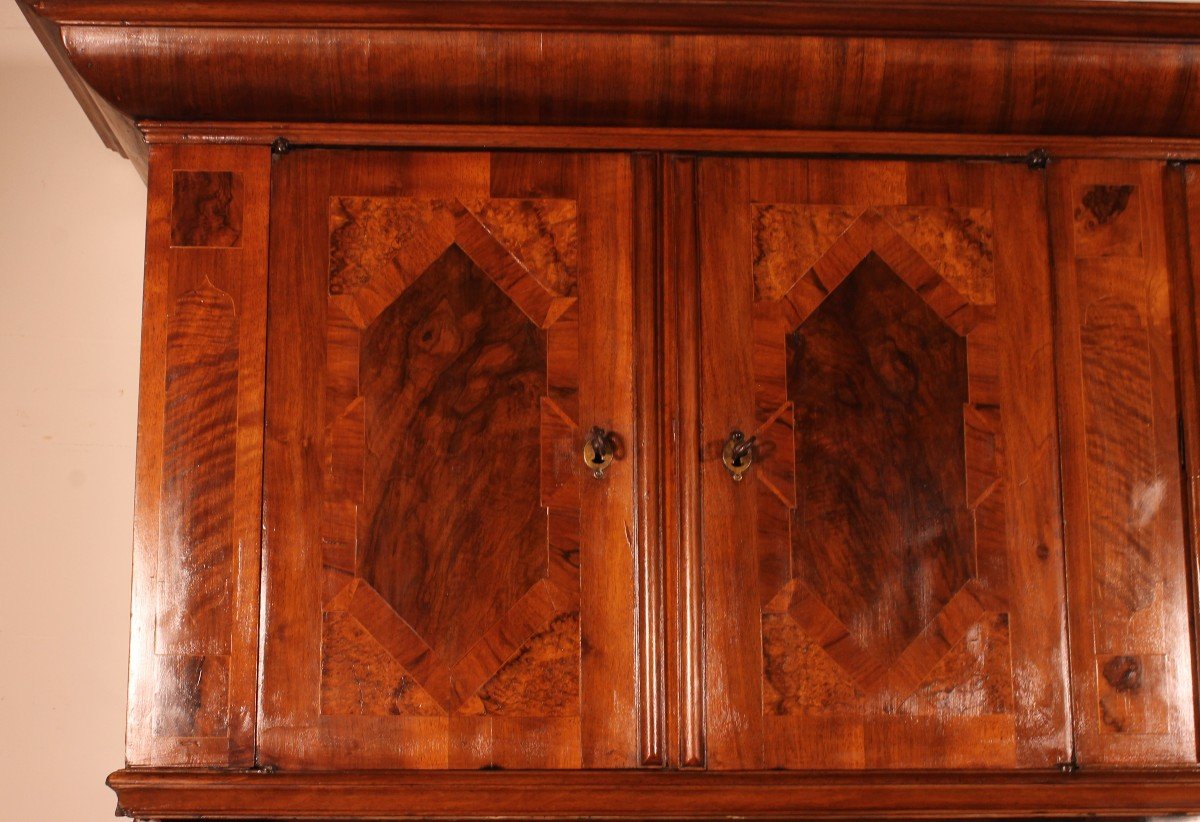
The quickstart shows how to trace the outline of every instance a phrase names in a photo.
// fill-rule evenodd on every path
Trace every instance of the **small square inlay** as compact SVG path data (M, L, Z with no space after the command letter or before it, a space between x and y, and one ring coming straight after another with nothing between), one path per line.
M233 172L189 171L175 171L173 186L172 229L172 247L238 247L241 242L243 201L241 175Z

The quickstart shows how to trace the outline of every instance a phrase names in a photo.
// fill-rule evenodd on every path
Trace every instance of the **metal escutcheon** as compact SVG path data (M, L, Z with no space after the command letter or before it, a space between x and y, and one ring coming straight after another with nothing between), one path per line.
M602 479L605 471L615 459L615 451L613 435L599 427L593 427L585 439L583 450L584 463L596 479Z
M733 480L739 482L743 479L743 475L749 470L753 461L756 437L747 438L743 432L735 429L730 434L722 453L722 460Z

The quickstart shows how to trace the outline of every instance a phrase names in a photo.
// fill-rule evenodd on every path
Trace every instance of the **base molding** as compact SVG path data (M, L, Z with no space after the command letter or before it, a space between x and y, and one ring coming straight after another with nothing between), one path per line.
M662 771L399 771L280 773L128 768L111 774L107 782L118 795L118 814L143 819L416 819L574 819L582 817L615 819L820 818L937 818L1039 816L1160 816L1200 812L1200 769L1139 771L1015 772L1009 773L947 772L829 773Z

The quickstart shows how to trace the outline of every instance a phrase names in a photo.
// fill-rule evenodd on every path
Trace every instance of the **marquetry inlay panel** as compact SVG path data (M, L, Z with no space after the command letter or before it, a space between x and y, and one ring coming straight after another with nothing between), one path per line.
M554 399L575 394L574 373L551 365L572 359L576 253L573 201L451 200L335 196L330 204L330 251L326 349L327 440L324 541L327 593L322 673L323 712L431 716L579 716L578 485L573 469L580 433L568 405ZM358 690L392 697L349 699Z
M696 160L700 317L703 636L706 764L712 769L1054 768L1069 756L1063 563L1052 358L1049 255L1028 206L1044 201L1044 182L1035 171L986 164L707 158ZM739 482L724 468L721 449L735 430L754 438L752 465Z

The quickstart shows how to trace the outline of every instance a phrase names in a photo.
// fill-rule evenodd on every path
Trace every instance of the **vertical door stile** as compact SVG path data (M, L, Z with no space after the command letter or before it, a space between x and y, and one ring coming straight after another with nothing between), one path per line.
M696 229L696 159L689 157L669 156L664 158L664 206L661 227L664 247L662 332L664 443L669 456L664 467L664 515L666 558L665 584L669 666L667 710L668 741L675 748L671 763L688 769L705 765L703 677L702 569L701 552L700 485L699 281L698 252L700 243Z
M633 157L633 206L629 214L633 229L637 357L636 362L636 483L638 566L638 623L639 739L642 766L665 766L669 755L665 733L666 674L666 638L664 616L664 569L662 511L662 467L664 434L662 409L661 308L662 252L660 228L662 221L661 158L655 154L638 154Z

